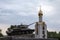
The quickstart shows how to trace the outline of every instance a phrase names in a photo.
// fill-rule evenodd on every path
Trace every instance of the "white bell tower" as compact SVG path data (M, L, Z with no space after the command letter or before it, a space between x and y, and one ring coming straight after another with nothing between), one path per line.
M36 22L35 27L35 38L42 38L43 40L43 38L47 39L47 24L46 26L45 21L44 23L42 19L43 15L41 8L40 9L40 10L38 14L39 20L40 21Z

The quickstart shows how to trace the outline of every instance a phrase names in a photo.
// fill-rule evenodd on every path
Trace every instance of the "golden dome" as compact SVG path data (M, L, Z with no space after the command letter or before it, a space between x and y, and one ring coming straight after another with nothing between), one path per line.
M43 14L42 9L41 11L41 6L40 8L40 12L39 10L38 16L42 16Z

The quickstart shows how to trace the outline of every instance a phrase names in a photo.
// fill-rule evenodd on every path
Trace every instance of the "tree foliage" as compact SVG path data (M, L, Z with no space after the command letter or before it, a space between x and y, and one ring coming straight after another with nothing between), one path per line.
M3 34L1 32L2 30L0 28L0 37L3 37Z
M47 32L48 36L48 38L58 38L60 40L60 31L59 33L55 32Z

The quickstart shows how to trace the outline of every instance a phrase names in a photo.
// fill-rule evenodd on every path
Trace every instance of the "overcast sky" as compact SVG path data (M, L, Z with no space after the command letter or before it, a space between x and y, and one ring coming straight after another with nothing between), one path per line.
M38 14L40 6L40 4L43 12L43 21L45 21L47 25L47 29L50 31L58 31L56 32L60 31L60 0L0 0L0 30L1 28L3 32L1 33L5 34L5 30L11 25L14 24L12 25L18 24L22 24L20 23L27 24L28 24L38 21ZM33 26L30 27L31 29L32 27ZM34 28L35 27L33 27L33 28Z

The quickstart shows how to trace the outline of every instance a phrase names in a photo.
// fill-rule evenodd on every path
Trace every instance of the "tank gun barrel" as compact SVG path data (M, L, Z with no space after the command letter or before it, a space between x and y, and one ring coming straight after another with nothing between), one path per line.
M30 24L27 26L34 25L32 24L37 23L35 22Z

